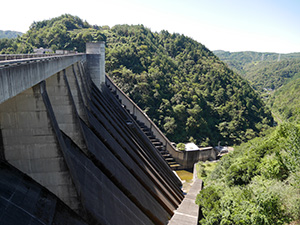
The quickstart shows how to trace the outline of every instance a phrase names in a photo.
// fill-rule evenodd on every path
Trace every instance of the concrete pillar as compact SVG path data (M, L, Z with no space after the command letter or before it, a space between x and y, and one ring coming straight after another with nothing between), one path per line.
M105 82L105 42L101 41L102 42L92 43L86 43L86 47L87 61L88 70L92 80L100 90L101 84Z

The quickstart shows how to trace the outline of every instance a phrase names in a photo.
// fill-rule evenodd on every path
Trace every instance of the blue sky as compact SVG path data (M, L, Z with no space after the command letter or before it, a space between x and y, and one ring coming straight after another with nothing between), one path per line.
M91 24L113 26L117 24L142 24L154 31L168 30L170 32L180 33L193 38L203 44L211 50L246 51L276 52L281 53L300 52L300 0L184 0L88 0L74 1L54 0L45 2L38 0L6 1L1 3L1 9L6 9L1 11L0 18L0 30L13 30L26 32L33 21L38 21L59 16L66 13L78 16Z

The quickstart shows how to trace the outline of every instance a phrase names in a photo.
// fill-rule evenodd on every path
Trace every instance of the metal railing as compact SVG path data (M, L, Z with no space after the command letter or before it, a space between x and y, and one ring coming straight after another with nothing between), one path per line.
M162 132L147 115L113 82L111 78L106 75L106 85L110 86L114 92L115 91L119 98L126 107L132 115L136 116L137 120L144 123L151 131L156 138L164 145L166 149L169 153L175 160L175 161L181 165L178 169L192 169L195 163L199 161L204 161L210 158L215 158L214 152L213 148L208 148L212 150L205 149L201 149L196 151L181 151L176 149L169 140Z
M143 122L151 131L156 138L161 142L162 142L166 149L174 158L178 158L178 155L183 155L183 152L176 149L169 140L156 125L147 115L147 114L142 111L120 88L113 82L111 78L106 75L106 84L113 88L113 90L117 92L117 94L121 100L122 102L130 112L132 114L141 122Z
M63 55L61 54L52 53L54 54L36 54L32 53L34 54L0 54L0 61L13 60L24 59L35 58L39 58L52 56Z
M73 54L14 54L6 55L0 54L0 67L15 66L17 66L30 63L41 61L47 61L55 59L62 57L74 56L74 55L78 56L79 55L83 55L86 53L75 53L77 54L71 53Z

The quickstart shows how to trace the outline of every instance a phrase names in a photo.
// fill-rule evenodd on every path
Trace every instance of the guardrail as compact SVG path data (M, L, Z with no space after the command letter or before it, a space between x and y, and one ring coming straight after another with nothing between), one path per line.
M126 107L139 121L144 123L151 131L156 138L161 142L162 142L166 149L173 157L177 163L182 165L177 169L192 169L195 163L199 161L205 161L211 158L215 159L216 156L213 148L203 148L196 151L181 151L176 149L169 140L154 123L131 99L113 82L111 78L106 75L106 85L110 86L114 92L115 91L119 98Z
M0 68L2 67L13 66L17 66L35 62L48 61L56 59L63 57L76 56L85 55L85 53L79 53L77 54L37 54L17 55L0 55ZM5 57L7 58L4 60L1 60L2 57L2 59ZM20 57L22 56L26 56L24 58ZM13 59L11 58L16 57ZM10 56L12 57L7 57Z
M12 60L0 61L0 104L10 98L15 96L25 90L31 87L53 75L77 62L86 60L86 54L81 53L81 54L58 55L39 58L22 59Z
M162 142L166 149L175 159L177 161L177 159L184 158L184 152L182 151L177 150L168 139L154 123L147 115L147 114L142 111L120 88L113 82L111 78L106 75L106 85L109 85L117 94L119 98L126 107L130 112L132 114L141 122L143 122L151 131L156 138L161 142ZM180 163L181 165L181 160L177 162Z
M52 54L38 54L32 53L34 54L0 54L0 61L11 60L23 59L34 58L39 58L52 56L63 55L61 54L54 53Z

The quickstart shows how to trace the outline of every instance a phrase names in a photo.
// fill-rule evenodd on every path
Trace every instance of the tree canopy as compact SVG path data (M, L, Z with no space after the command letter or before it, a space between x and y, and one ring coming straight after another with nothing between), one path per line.
M263 98L278 120L279 121L291 121L296 122L300 120L299 101L298 101L300 70L300 53L281 54L275 53L242 52L237 52L233 53L222 51L215 51L216 54L234 70L240 74L251 83L251 84L263 97Z
M216 167L205 180L205 187L199 194L196 201L201 207L204 217L200 223L206 225L213 224L287 224L291 222L300 220L300 164L300 128L290 123L283 123L267 136L254 139L238 147L231 153L223 157Z
M180 34L172 34L165 30L155 34L141 25L136 26L122 25L111 28L113 34L107 35L107 54L106 69L108 73L117 83L154 121L173 142L185 142L192 138L200 145L217 144L219 140L225 144L239 143L255 137L260 131L273 123L271 115L258 95L245 80L231 70L203 45L190 38Z
M261 93L268 91L268 89L276 90L286 83L292 78L300 75L300 53L281 54L275 53L251 52L234 52L232 53L224 51L214 51L214 53L232 69L237 72L242 76L249 81L254 88Z

